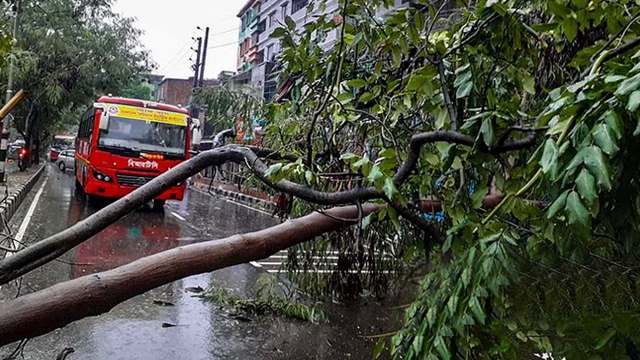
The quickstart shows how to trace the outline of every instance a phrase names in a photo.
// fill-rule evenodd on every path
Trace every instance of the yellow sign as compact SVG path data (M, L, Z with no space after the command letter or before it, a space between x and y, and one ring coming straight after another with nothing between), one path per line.
M130 119L154 122L163 123L181 126L187 126L188 115L180 113L171 112L160 110L124 105L109 104L107 110L110 115Z

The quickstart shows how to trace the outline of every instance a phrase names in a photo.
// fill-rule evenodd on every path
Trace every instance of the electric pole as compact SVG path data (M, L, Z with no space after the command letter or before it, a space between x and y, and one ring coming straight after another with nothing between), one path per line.
M10 133L10 116L8 116L3 120L2 131L0 135L0 183L5 183L6 179L6 165L8 156L8 145ZM9 103L13 95L13 87L15 66L13 58L11 56L8 69L8 79L5 103ZM14 18L12 34L15 43L17 37L19 22L20 0L14 0L13 11L14 9Z
M196 58L194 66L194 79L193 86L194 90L198 87L199 83L199 71L201 64L202 39L203 38L199 37L197 39L198 45L196 54Z
M204 84L204 77L206 61L208 46L209 35L210 29L209 27L206 27L205 32L204 45L202 49L202 56L200 66L200 72L199 87L203 88Z

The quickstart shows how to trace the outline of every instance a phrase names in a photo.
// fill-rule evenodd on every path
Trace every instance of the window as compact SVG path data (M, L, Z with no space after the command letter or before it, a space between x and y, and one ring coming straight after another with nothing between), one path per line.
M281 6L281 19L284 21L288 14L287 13L288 2L284 2Z
M78 134L78 138L86 138L90 137L93 130L94 120L95 116L93 106L82 115L80 123Z
M272 11L268 16L268 27L271 28L275 26L275 19L276 11Z
M308 5L308 0L292 0L292 7L291 12L292 14L295 13Z
M274 51L274 46L275 45L271 44L267 46L266 53L266 60L269 61L273 61L274 55L275 55L273 49Z

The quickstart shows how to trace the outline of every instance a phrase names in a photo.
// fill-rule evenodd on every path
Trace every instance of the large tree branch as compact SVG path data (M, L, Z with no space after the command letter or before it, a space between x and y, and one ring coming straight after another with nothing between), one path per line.
M180 247L143 258L109 271L94 274L61 283L40 291L0 304L0 347L22 339L42 335L85 317L98 315L107 312L119 303L167 283L189 276L266 258L275 253L328 232L339 230L358 221L359 211L357 206L328 209L322 213L315 212L303 217L266 229L251 233ZM365 216L380 209L383 205L364 204L360 215Z
M217 149L206 151L162 174L138 189L67 229L38 242L15 254L0 261L0 284L5 284L57 258L99 232L125 215L150 201L175 184L186 181L189 177L210 166L218 166L228 162L248 165L260 179L273 188L319 205L339 205L385 198L385 194L374 187L360 188L337 192L323 192L286 180L274 183L264 175L268 168L254 151L246 147L235 145L229 145ZM440 141L473 146L474 138L454 132L442 131L419 134L412 138L408 157L399 170L395 178L396 184L401 185L410 175L417 165L421 147L425 144ZM530 139L520 140L490 149L478 144L478 150L494 153L520 149L530 146L535 139L531 137ZM277 155L265 151L262 156Z
M415 135L411 139L407 158L398 171L394 179L396 186L400 185L407 180L417 165L422 147L429 143L444 142L472 147L476 144L479 151L492 154L498 154L511 151L524 149L532 146L535 142L535 134L531 134L526 138L514 141L493 147L488 147L483 143L476 143L474 138L454 131L435 131L433 132L427 132Z

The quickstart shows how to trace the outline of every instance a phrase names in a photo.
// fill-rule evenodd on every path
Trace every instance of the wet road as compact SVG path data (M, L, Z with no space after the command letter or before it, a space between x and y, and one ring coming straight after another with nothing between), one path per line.
M268 272L261 264L254 262L184 279L156 289L119 305L107 314L81 320L47 335L29 341L24 350L24 359L53 359L65 348L72 348L76 351L66 359L367 359L375 342L364 336L387 332L397 325L397 319L388 319L389 309L375 302L364 306L331 306L327 308L328 322L318 325L272 316L257 317L248 322L235 320L228 310L202 301L186 290L193 287L223 287L237 295L250 296L255 292L257 279ZM189 243L226 237L241 232L248 232L274 225L277 221L266 214L194 191L189 191L184 201L168 203L163 214L143 209L129 215L64 256L61 260L49 264L24 277L20 291L24 293L41 289L62 281L122 265L138 258ZM13 219L12 228L28 244L66 228L96 211L75 195L72 176L50 166L44 179L37 186ZM17 285L13 284L0 290L0 300L16 296ZM0 359L14 350L16 344L0 349ZM28 203L40 193L37 204L30 209ZM270 266L277 265L272 258L261 262ZM156 306L157 301L170 303L174 306ZM164 328L162 323L170 323L178 326ZM283 259L283 253L274 258Z

